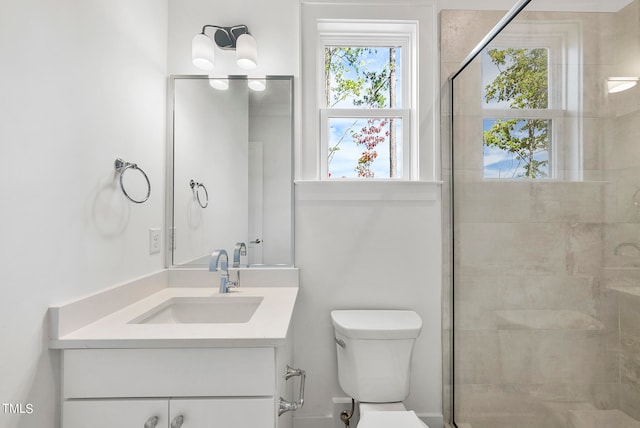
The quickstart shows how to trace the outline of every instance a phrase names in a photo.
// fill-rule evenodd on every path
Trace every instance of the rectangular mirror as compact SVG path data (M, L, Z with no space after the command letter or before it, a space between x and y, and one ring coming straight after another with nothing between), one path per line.
M234 76L224 79L211 79L206 76L172 76L170 80L169 97L170 125L167 170L167 244L167 265L171 267L207 267L210 253L216 249L226 249L231 259L236 242L245 242L248 252L241 260L243 266L293 266L293 76L269 76L264 79L252 79Z

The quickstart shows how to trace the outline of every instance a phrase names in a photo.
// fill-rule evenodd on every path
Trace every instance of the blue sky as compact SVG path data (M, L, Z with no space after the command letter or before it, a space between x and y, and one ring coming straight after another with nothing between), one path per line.
M516 159L514 154L497 148L488 147L483 144L483 163L484 167L483 178L517 178L525 173L523 165ZM544 151L534 155L534 159L541 161L548 160L548 152ZM495 121L495 119L483 119L483 131L490 129ZM548 166L543 169L548 175Z

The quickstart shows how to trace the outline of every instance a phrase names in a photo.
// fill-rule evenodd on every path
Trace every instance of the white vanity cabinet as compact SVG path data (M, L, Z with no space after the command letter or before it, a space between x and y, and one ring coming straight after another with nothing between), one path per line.
M292 366L291 321L298 290L298 272L296 268L275 269L250 270L242 277L246 285L222 296L209 287L195 285L211 282L211 273L205 270L167 270L124 284L106 289L84 298L50 308L50 348L62 351L60 427L65 428L205 428L222 427L245 428L292 428L293 412L303 405L304 370L287 369ZM238 322L232 317L206 322L175 319L147 323L148 315L180 302L196 305L203 303L210 305L212 300L218 301L220 314L233 313L239 301L260 301L248 322Z
M161 399L132 399L122 400L114 399L102 400L65 400L63 407L63 427L76 428L86 427L97 428L111 428L115 427L130 428L138 427L147 428L161 427L165 428L169 426L169 408L167 400Z
M196 399L173 398L152 400L146 399L110 399L66 400L63 407L64 417L63 427L72 428L164 428L233 427L244 427L267 428L273 427L273 400L269 398L240 399L234 398L218 398Z
M161 428L204 428L218 426L232 426L236 428L292 428L291 412L278 416L279 396L292 400L293 380L283 381L287 367L292 358L290 339L286 344L280 347L238 348L87 349L64 349L63 354L62 392L63 396L62 427L67 428Z

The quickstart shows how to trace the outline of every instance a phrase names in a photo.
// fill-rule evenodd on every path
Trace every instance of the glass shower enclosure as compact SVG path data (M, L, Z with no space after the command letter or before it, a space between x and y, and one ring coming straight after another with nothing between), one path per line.
M533 0L519 2L466 58L450 78L451 150L443 165L451 191L451 323L451 420L458 428L640 428L640 84L640 1L581 2ZM476 28L498 20L494 11L450 11L442 15L442 27L461 28L472 22ZM443 62L453 62L464 37L442 37Z

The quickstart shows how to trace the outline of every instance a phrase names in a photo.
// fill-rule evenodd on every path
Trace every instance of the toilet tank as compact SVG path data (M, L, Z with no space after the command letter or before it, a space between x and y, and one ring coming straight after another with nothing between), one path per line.
M411 356L414 343L421 331L422 321L416 312L405 310L335 310L330 313L335 332L338 366L339 383L344 392L358 401L375 403L403 401L409 395Z

